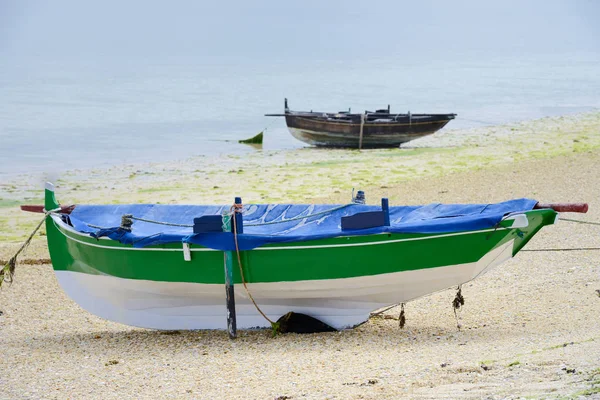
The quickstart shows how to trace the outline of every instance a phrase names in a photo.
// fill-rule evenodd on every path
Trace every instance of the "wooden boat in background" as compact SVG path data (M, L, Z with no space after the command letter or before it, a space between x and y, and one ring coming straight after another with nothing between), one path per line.
M375 112L367 111L363 113L340 112L339 113L291 111L285 98L284 109L284 114L265 114L265 116L283 116L291 133L296 139L312 145L324 147L353 148L388 148L397 147L406 142L432 134L442 128L451 120L455 118L457 114L431 114L391 113L389 105L387 109L377 110Z

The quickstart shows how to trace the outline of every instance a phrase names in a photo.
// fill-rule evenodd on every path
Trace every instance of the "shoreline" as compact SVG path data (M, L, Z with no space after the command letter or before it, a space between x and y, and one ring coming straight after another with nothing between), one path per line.
M163 162L112 163L102 168L74 168L49 174L40 172L10 174L6 182L0 185L4 192L0 200L20 198L14 194L20 190L32 192L38 189L32 186L35 180L42 182L49 179L77 182L90 176L94 177L105 174L111 174L117 179L122 179L125 173L129 175L142 173L144 169L150 174L160 174L160 172L171 172L175 168L180 167L186 172L201 172L193 166L206 161L207 174L229 167L242 166L241 159L247 159L252 167L261 162L268 167L276 166L281 162L293 165L303 165L330 166L337 163L371 161L375 157L393 161L394 156L403 157L419 156L423 153L450 153L471 150L466 156L491 156L484 150L497 145L498 150L512 150L513 154L506 155L503 161L518 161L523 159L549 157L571 151L580 151L600 147L600 138L587 136L591 130L600 128L600 111L591 111L562 116L548 117L514 123L464 129L444 129L426 137L408 142L398 149L372 149L359 151L352 149L332 149L312 147L278 150L260 150L247 154L218 154L214 156L199 155ZM478 168L489 164L491 160L468 166ZM428 176L426 169L412 172L426 172L416 174L415 178ZM461 170L462 163L449 163L449 166ZM530 149L523 149L524 145L534 146ZM524 154L515 155L516 149ZM329 155L333 155L333 160L329 160ZM547 142L553 139L554 143Z

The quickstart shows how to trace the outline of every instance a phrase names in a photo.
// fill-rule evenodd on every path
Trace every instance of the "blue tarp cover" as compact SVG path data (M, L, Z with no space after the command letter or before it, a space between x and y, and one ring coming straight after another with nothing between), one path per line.
M385 233L416 233L431 234L467 231L492 228L507 214L531 210L538 201L529 199L517 199L495 204L432 204L421 206L398 206L389 208L391 225L359 230L341 230L341 217L367 211L380 211L381 206L351 204L347 205L244 205L243 217L244 233L238 235L239 250L248 250L271 243L296 242L336 237ZM192 226L194 218L206 215L219 215L230 210L230 206L132 204L128 205L78 205L70 215L71 223L76 230L98 237L103 236L137 247L180 242L194 243L218 250L234 251L235 247L232 233L225 232L193 234L192 228L171 226L138 221L134 221L131 233L120 229L121 218L125 213L144 219ZM91 228L88 224L102 227L106 229ZM278 222L286 222L254 226L250 225ZM322 214L306 218L297 218L317 214Z

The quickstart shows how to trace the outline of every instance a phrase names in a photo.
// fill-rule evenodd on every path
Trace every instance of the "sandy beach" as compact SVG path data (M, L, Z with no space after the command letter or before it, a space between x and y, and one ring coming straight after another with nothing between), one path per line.
M563 221L545 228L514 259L463 287L465 306L459 313L462 329L458 330L451 304L456 289L449 289L406 304L406 327L398 327L399 308L393 308L354 329L324 334L271 336L269 331L242 331L234 342L222 331L163 332L134 328L105 321L79 308L59 287L50 266L43 231L37 235L17 267L15 282L0 290L0 398L107 398L374 399L419 398L600 398L600 251L590 248L600 248L600 226ZM600 112L593 112L469 130L445 130L401 149L368 151L305 149L286 151L260 151L248 156L197 157L163 164L118 165L108 169L68 171L55 176L20 175L0 185L0 260L8 260L38 222L41 215L19 212L18 204L42 202L42 182L51 178L57 185L57 198L63 203L230 203L237 194L247 202L346 203L353 188L365 190L368 203L376 204L382 196L390 198L390 204L483 203L526 197L545 202L588 202L591 210L586 214L565 214L560 216L600 223ZM575 248L588 250L548 251Z

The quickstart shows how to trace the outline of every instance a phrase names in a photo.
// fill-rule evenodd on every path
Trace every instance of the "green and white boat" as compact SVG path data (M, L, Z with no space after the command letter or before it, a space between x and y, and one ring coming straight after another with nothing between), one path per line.
M367 320L371 312L386 306L402 303L441 290L466 283L516 255L541 228L554 223L558 214L551 208L536 209L536 201L523 199L494 204L470 205L440 205L387 207L387 200L380 207L357 204L337 205L245 205L235 232L215 232L209 225L229 212L230 206L128 205L80 205L61 209L55 198L53 185L46 186L45 210L57 210L46 216L47 238L53 268L64 291L84 309L105 319L133 326L166 330L185 329L227 329L224 258L232 259L233 284L242 284L237 251L248 290L262 311L273 321L291 311L311 316L337 329L353 327ZM237 290L234 297L238 328L268 327L269 323L257 310L244 290ZM199 218L193 226L194 218L208 216L208 223Z

